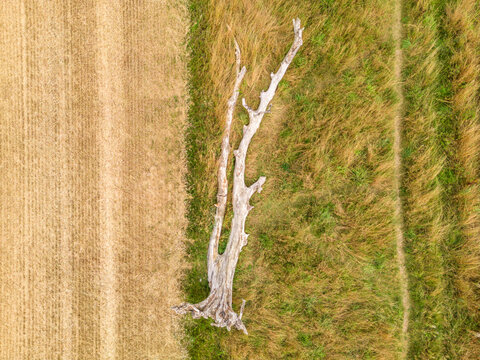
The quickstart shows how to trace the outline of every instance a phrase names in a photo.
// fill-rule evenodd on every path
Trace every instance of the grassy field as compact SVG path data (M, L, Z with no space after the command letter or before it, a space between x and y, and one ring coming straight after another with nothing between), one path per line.
M404 161L406 174L404 188L408 268L411 280L411 294L413 302L410 357L417 359L474 359L480 357L480 343L474 332L478 332L480 321L479 302L480 256L478 239L480 230L479 211L479 100L479 34L478 30L479 8L474 1L438 1L425 2L407 1L405 9L406 37L403 44L406 57L405 77L406 83L406 103Z
M397 103L393 66L395 58L393 37L394 1L308 1L278 0L257 2L192 0L190 4L190 126L187 136L189 171L189 259L192 265L184 285L189 301L200 301L209 293L206 278L206 250L214 209L216 185L215 174L226 105L233 83L233 35L238 39L248 74L240 92L251 104L269 81L269 72L275 70L292 41L291 18L299 16L305 26L304 44L286 75L273 102L273 108L254 139L247 160L247 181L264 174L267 178L263 193L254 197L256 207L247 220L247 231L253 235L240 257L234 285L234 306L246 298L245 322L250 336L212 328L207 320L187 322L187 345L192 359L389 359L401 358L401 329L402 311L394 232L393 120ZM480 149L479 99L480 77L480 5L473 0L447 0L422 1L404 0L402 4L404 65L402 73L405 95L403 124L401 200L403 204L411 308L408 359L475 359L480 357L479 327L480 233L479 153ZM239 105L234 140L238 143L240 130L247 117ZM225 234L231 213L227 214Z
M244 297L247 301L244 317L250 336L210 327L208 320L187 321L188 346L192 359L396 359L399 353L402 312L395 252L393 170L393 119L396 101L393 89L394 48L391 24L395 3L377 0L358 3L351 1L280 1L260 2L195 0L190 3L191 21L190 46L190 128L187 135L189 169L188 182L191 199L189 210L189 259L192 264L185 287L190 302L202 300L209 292L206 277L206 249L213 216L216 189L215 174L226 104L233 85L233 35L238 39L247 73L241 92L250 103L257 101L259 92L269 83L269 72L276 69L293 39L291 18L299 16L306 27L303 46L286 75L273 102L272 114L266 116L247 156L247 181L264 174L267 178L262 194L254 197L255 208L247 221L247 232L251 233L249 244L241 254L234 285L234 307ZM238 106L234 143L238 142L241 126L248 118Z

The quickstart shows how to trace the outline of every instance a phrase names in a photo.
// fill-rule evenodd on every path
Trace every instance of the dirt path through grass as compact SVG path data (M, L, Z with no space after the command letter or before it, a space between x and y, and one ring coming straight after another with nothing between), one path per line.
M183 180L185 169L183 137L186 120L184 39L187 25L185 4L176 1L60 0L46 2L6 0L0 4L0 86L2 93L0 100L0 294L0 359L182 359L186 355L180 343L183 332L169 307L180 302L179 275L183 266L183 242L185 225L185 190Z
M395 185L396 197L395 212L396 222L395 227L396 237L397 257L401 287L401 291L403 310L402 339L402 359L406 359L409 345L408 330L409 326L410 306L411 308L408 286L408 276L406 267L404 245L404 216L401 195L402 171L402 123L404 107L404 99L402 73L403 61L403 55L401 46L402 40L402 0L397 0L395 6L395 19L393 32L395 40L395 55L394 70L396 82L395 89L398 99L397 109L394 120L394 155Z

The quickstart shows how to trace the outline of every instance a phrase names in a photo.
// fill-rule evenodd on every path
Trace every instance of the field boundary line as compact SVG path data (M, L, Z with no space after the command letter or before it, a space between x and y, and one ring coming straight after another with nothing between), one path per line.
M394 75L395 79L395 92L397 93L398 101L397 107L394 119L394 171L395 193L396 200L395 209L395 227L396 239L397 259L399 272L403 315L401 339L402 348L401 359L406 359L408 354L409 344L409 336L408 336L410 312L411 305L408 287L408 276L406 267L405 252L404 248L405 244L404 235L404 214L400 190L403 177L402 161L401 157L402 147L402 136L404 105L404 92L402 78L403 56L401 44L403 35L402 28L402 0L396 0L394 14L395 18L393 30L395 45Z

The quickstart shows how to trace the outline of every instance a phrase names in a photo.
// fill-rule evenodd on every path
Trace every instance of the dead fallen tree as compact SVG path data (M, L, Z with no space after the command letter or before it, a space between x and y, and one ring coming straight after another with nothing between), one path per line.
M241 250L247 243L248 234L245 233L245 223L247 215L254 208L250 204L250 198L257 192L261 191L266 178L262 176L250 186L246 186L244 177L246 156L249 145L254 135L258 129L265 113L269 112L269 105L274 96L279 83L303 42L302 37L303 28L300 28L300 19L293 19L294 33L294 40L292 45L276 73L271 73L271 82L267 90L260 93L260 104L256 110L249 107L243 97L242 103L249 116L249 124L244 126L242 138L238 149L233 152L235 159L232 200L233 204L233 216L230 234L226 248L223 254L218 253L219 242L227 201L228 184L227 177L227 167L230 148L230 133L234 110L238 99L240 86L246 71L245 65L240 70L241 56L239 46L235 40L236 70L236 78L232 95L228 102L225 131L223 136L220 161L218 173L218 186L216 210L214 225L210 239L207 256L208 278L210 289L210 294L205 300L196 304L184 303L172 308L179 314L191 313L194 318L210 318L214 320L213 326L225 327L229 330L233 327L247 334L246 328L242 321L245 299L243 301L238 315L232 308L232 293L234 273Z

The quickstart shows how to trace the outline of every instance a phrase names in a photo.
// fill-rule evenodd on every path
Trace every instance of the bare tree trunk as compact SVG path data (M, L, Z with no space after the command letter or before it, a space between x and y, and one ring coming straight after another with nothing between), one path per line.
M276 73L271 73L271 82L267 91L262 91L260 95L260 103L256 111L249 107L243 97L242 103L249 116L249 124L243 127L243 136L238 149L234 151L235 163L233 182L233 216L230 235L224 254L218 254L218 246L226 207L228 184L226 172L230 147L229 141L231 125L235 106L238 98L240 85L246 72L245 66L240 69L240 48L235 40L236 66L236 78L233 93L228 103L225 132L223 136L222 149L218 174L218 186L217 201L214 227L210 239L207 258L210 293L206 299L196 304L185 303L172 308L179 314L191 313L194 318L210 318L214 320L213 326L224 327L230 330L232 326L248 334L242 318L245 301L243 299L239 314L234 312L232 306L232 293L234 273L241 250L247 243L248 234L245 233L245 222L249 211L253 209L249 202L254 193L261 191L266 178L262 176L254 183L247 187L244 178L246 154L251 140L258 129L270 103L274 96L279 83L303 42L302 37L303 28L300 28L300 19L293 19L294 33L294 40L292 45Z

